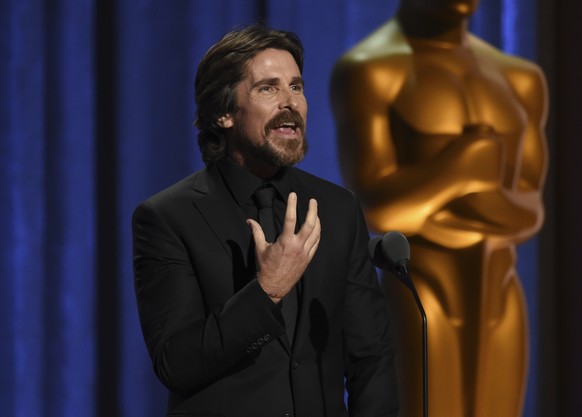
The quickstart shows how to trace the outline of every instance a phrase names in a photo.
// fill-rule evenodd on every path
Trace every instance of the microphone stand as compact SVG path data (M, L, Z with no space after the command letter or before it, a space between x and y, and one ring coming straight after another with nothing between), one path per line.
M410 289L420 312L422 320L422 345L423 367L423 416L428 417L428 352L427 329L427 318L421 301L414 284L407 270L406 263L407 265L407 260L403 260L396 265L388 265L391 272L395 274L404 285Z

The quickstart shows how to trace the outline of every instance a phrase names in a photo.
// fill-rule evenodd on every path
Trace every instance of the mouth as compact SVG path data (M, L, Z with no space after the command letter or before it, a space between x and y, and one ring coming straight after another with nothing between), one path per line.
M298 112L284 112L286 113L281 113L273 118L267 125L266 128L267 134L269 131L284 136L296 136L303 131L304 127L304 120Z
M271 129L279 133L284 134L295 134L297 129L298 129L297 125L293 122L286 122L278 126L275 126Z

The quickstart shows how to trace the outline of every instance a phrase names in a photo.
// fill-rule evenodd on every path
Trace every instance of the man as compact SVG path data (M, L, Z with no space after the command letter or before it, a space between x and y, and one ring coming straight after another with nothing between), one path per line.
M349 191L292 167L306 154L305 125L307 109L302 80L303 48L295 34L253 25L227 34L206 53L199 65L195 84L199 143L207 167L150 198L136 209L133 220L135 285L143 333L157 376L170 389L168 415L244 417L395 416L397 411L393 344L390 336L384 300L374 270L367 257L367 228L357 201ZM271 194L271 205L261 203L263 191ZM344 378L349 396L347 412L344 401Z
M527 313L524 294L516 272L515 245L535 235L543 221L542 191L546 172L547 156L544 128L547 104L545 78L537 65L520 58L506 55L468 32L468 20L477 7L478 0L402 0L396 16L346 53L333 69L332 94L344 178L361 198L370 226L380 233L397 228L409 236L412 256L411 270L428 316L429 407L431 417L491 416L520 417L524 397L527 366ZM394 325L399 354L397 363L403 417L422 415L422 372L420 326L415 304L405 288L395 280L383 280L396 321Z

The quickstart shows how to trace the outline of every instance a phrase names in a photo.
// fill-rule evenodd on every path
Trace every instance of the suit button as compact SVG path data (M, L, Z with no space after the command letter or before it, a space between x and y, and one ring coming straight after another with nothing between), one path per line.
M255 344L254 341L251 346L252 348L252 350L256 350L258 346L256 342Z
M294 369L298 368L299 364L299 362L297 361L293 361L292 364L292 368Z
M288 413L286 413L285 412L284 417L293 417L292 414Z
M264 343L264 339L261 337L259 337L257 341L258 345L263 345Z
M269 341L271 337L270 334L265 334L263 337L263 339L265 342Z

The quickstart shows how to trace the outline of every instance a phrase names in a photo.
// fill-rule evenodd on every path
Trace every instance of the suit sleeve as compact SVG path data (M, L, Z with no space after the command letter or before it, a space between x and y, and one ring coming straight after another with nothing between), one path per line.
M158 378L172 391L186 393L191 392L218 379L224 373L245 359L251 359L256 352L285 332L277 308L260 287L255 278L220 307L207 312L192 263L205 260L193 260L175 230L170 227L158 210L144 202L135 211L133 217L133 242L134 280L140 320L145 341Z
M367 245L369 238L367 227L358 201L354 199L355 209L355 236L351 254L347 280L346 297L344 316L344 330L346 385L348 393L348 409L351 417L396 417L398 410L397 386L394 359L394 347L385 300L379 285L375 268L369 260L367 252Z

